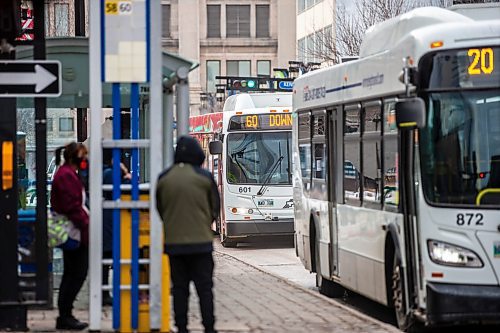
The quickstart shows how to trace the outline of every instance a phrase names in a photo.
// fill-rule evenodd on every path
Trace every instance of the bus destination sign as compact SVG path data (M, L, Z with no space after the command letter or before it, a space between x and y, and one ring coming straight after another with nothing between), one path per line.
M438 52L424 58L422 62L421 71L423 74L423 86L428 89L479 88L497 87L500 80L500 47L479 47L477 48L447 50Z
M265 114L239 115L231 117L228 130L232 131L237 130L277 130L292 129L292 115L289 113L276 113L274 114Z

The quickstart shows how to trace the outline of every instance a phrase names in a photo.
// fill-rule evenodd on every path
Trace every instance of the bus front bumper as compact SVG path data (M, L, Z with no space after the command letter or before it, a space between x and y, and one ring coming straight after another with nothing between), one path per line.
M430 325L445 325L455 323L475 323L479 322L488 323L500 323L500 286L463 285L435 283L427 283L427 320Z
M283 235L284 236L288 235L293 236L294 232L294 223L293 219L282 219L277 221L257 220L231 221L226 221L227 235L229 237L243 237L266 236L272 236L274 235L279 236Z

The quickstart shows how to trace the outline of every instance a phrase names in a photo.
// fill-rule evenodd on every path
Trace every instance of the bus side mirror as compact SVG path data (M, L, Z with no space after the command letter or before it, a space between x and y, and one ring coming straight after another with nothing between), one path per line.
M423 128L426 124L426 119L425 104L423 100L418 97L413 97L415 98L410 98L397 102L395 106L396 116L396 123L398 128L403 130L408 129Z
M222 154L223 148L222 142L218 140L217 140L209 143L209 151L211 155L218 155Z

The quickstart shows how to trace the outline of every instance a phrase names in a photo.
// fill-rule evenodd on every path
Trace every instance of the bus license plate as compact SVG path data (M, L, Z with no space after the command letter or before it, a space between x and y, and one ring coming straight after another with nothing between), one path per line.
M258 200L258 206L261 207L273 207L274 205L274 200L272 199L260 199L262 200Z

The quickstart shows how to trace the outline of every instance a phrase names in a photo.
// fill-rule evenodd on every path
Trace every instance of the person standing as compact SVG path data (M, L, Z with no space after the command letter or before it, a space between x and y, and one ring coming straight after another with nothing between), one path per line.
M113 241L113 209L103 209L103 259L112 259ZM113 166L112 149L105 149L103 152L103 184L113 184ZM122 184L130 184L131 177L130 173L123 163L120 163L121 174L122 178ZM110 284L109 278L111 265L103 265L102 274L102 284L105 285ZM102 292L102 306L112 306L113 302L110 292L106 290ZM112 191L104 191L104 200L112 200Z
M58 168L53 179L51 193L51 205L53 210L57 213L67 217L81 233L81 240L80 245L77 249L69 250L63 250L63 261L64 265L63 274L59 290L58 306L59 310L59 316L56 321L56 329L67 330L81 330L86 328L88 324L80 321L73 316L72 311L74 302L87 276L88 264L88 244L89 236L88 232L89 218L89 213L85 205L85 191L81 179L77 173L80 164L87 154L87 150L85 146L80 143L73 142L56 150L56 165L61 164L61 151L64 157L64 164Z
M218 190L212 175L201 167L205 157L202 148L194 138L183 136L178 140L175 155L175 164L160 175L156 189L157 209L163 221L164 229L165 253L169 255L170 261L173 290L175 321L179 333L186 333L188 321L189 284L193 280L199 297L202 320L206 333L213 333L215 321L213 299L213 274L214 264L212 255L213 247L213 234L211 228L212 222L217 219L220 209L220 200Z

